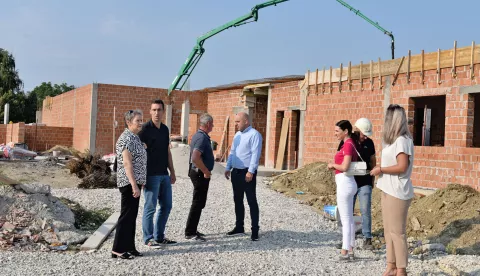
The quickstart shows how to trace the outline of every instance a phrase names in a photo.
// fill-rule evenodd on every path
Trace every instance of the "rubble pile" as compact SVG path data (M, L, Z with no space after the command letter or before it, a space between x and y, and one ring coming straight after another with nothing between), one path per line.
M75 228L75 216L68 206L64 204L57 198L51 195L49 186L40 184L20 184L16 185L0 185L0 249L7 250L12 250L33 251L66 250L68 246L81 243L85 241L87 237L84 233Z
M111 163L101 158L101 156L97 154L93 155L87 150L84 154L75 153L75 158L69 161L66 166L70 171L70 173L75 174L78 178L82 179L81 183L78 186L78 188L88 189L97 188L116 188L116 178L111 169Z

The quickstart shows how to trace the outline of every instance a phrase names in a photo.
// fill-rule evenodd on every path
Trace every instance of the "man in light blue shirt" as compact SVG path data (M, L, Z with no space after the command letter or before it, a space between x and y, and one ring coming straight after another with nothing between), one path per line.
M235 123L239 131L235 134L234 139L228 159L225 174L226 179L231 178L234 197L236 220L236 225L234 229L226 234L229 235L244 234L244 217L245 213L243 200L245 193L250 209L250 213L252 221L252 232L251 237L252 241L258 241L259 223L259 209L256 196L256 176L262 149L262 136L258 131L251 127L249 117L244 111L236 115L235 119Z

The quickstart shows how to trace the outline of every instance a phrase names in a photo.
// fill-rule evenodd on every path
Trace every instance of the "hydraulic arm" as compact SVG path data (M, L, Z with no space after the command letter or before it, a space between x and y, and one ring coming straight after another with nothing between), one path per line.
M385 34L391 37L391 47L392 55L392 59L394 59L394 48L395 50L394 43L394 37L392 33L386 30L379 25L378 22L374 22L370 19L364 15L358 10L354 8L345 2L341 0L335 0L338 2L360 17L365 20L372 25L381 31Z
M181 90L188 79L190 75L198 63L205 51L203 47L204 42L209 38L227 29L256 21L258 20L258 11L261 9L284 2L289 0L272 0L257 5L253 7L250 13L238 18L212 30L209 32L197 38L197 42L187 59L180 69L178 73L168 90L168 94L170 94L172 90Z

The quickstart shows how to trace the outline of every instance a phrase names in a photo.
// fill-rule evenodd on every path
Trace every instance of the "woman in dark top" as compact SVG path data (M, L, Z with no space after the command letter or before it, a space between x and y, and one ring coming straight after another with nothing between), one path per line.
M117 224L115 238L112 250L112 258L132 259L136 256L142 256L142 254L135 249L135 229L141 191L141 187L146 184L146 170L147 158L146 151L138 135L142 127L143 117L141 110L130 110L125 115L125 122L127 127L119 138L116 144L117 172L117 185L121 194L121 213Z

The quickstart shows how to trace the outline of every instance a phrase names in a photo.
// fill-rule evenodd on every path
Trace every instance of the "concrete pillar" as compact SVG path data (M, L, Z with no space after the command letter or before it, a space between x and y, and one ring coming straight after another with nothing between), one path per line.
M188 139L189 118L190 109L190 105L188 100L186 100L182 105L181 124L181 135L184 140Z
M304 110L300 111L300 118L299 123L300 125L296 127L299 127L299 137L298 141L299 145L298 160L298 166L299 168L303 166L304 160L303 156L304 156L305 145L304 138L304 129L305 123L306 111L302 111Z
M270 135L271 129L270 131L271 125L271 105L272 95L271 90L272 90L269 86L268 90L268 94L267 113L266 134L265 141L265 167L268 168L274 168L274 164L273 160L270 159L270 151L271 153L270 146L270 141L271 133Z
M9 103L6 103L4 107L4 124L8 124L9 120Z
M168 128L170 133L171 133L172 117L172 105L166 105L165 108L165 123Z

